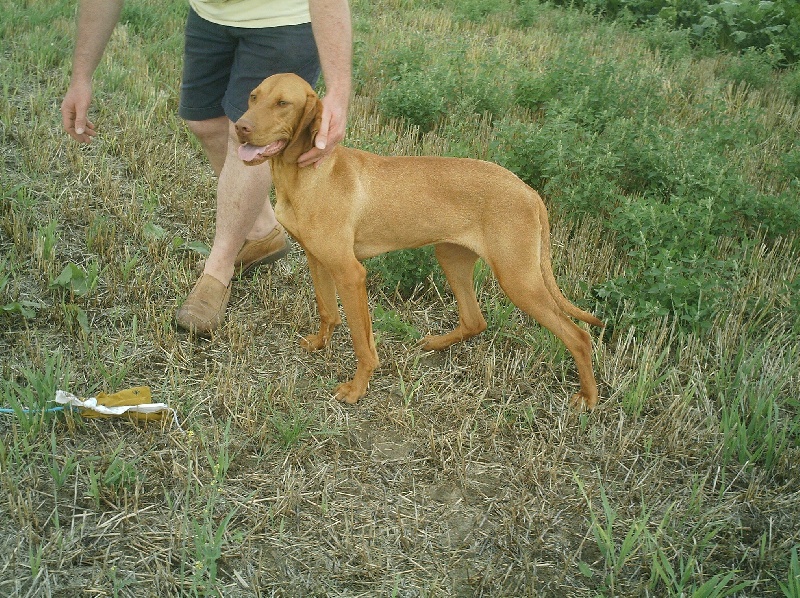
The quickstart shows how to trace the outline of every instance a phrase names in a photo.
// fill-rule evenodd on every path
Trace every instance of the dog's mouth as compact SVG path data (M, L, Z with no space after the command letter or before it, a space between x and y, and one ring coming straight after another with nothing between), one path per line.
M274 156L284 149L287 144L287 139L275 141L265 146L259 146L248 143L241 144L238 149L238 155L241 160L247 164L260 164L270 157Z

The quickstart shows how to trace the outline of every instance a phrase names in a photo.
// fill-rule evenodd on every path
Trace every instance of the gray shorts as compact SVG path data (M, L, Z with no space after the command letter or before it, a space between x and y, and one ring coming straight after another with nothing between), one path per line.
M235 123L246 110L249 94L265 78L275 73L294 72L315 86L320 73L319 59L310 23L272 28L241 28L219 25L203 19L190 9L185 31L185 43L183 73L180 93L179 114L185 120L204 120L225 116Z

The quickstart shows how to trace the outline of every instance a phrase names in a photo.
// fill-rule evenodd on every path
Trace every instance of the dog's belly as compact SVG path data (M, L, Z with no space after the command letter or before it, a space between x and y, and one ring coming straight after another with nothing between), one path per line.
M475 246L476 239L481 238L474 233L472 223L463 227L453 227L451 222L437 222L437 218L431 218L422 223L408 220L396 222L383 220L383 226L377 226L373 224L358 227L355 232L354 245L354 253L359 260L365 259L393 251L405 249L410 249L443 243L451 243L467 247L479 253L481 248Z

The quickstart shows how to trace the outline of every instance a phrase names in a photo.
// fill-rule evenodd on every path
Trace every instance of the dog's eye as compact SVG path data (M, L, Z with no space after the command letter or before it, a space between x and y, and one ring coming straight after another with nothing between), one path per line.
M277 102L277 106L282 107L288 106L289 104L289 102L284 100L278 100Z
M250 96L250 100L252 101L256 101L257 97L258 96L254 93L251 93Z

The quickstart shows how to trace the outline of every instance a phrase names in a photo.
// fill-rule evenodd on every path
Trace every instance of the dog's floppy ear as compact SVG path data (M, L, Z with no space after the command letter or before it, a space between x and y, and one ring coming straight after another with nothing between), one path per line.
M301 118L284 153L294 157L295 159L307 151L313 146L314 140L321 126L322 110L322 104L317 95L313 91L308 93L303 113Z

